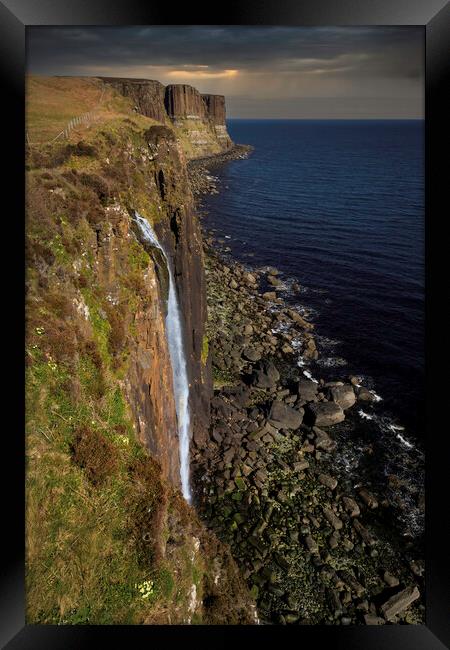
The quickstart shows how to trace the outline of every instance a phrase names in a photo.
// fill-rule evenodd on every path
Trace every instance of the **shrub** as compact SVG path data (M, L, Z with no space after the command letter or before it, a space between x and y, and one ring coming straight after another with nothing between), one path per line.
M72 448L72 458L75 463L84 470L87 477L92 484L96 486L101 484L114 473L117 467L117 463L114 445L103 436L100 432L85 426L75 432Z
M79 176L80 182L87 187L93 190L100 200L102 204L106 204L111 194L111 189L109 183L102 177L96 174L81 173Z

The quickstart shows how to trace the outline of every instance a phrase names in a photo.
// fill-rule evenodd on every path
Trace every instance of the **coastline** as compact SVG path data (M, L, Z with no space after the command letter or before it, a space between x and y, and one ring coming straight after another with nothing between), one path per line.
M212 438L205 449L192 453L194 483L201 515L224 542L228 543L258 603L259 614L263 622L317 624L329 622L344 624L422 623L424 615L423 596L424 587L423 562L413 540L405 542L394 527L395 513L389 501L355 479L338 461L342 450L335 430L346 426L355 410L376 400L376 394L364 387L356 376L344 382L314 378L297 363L298 355L310 360L318 359L314 327L303 310L286 303L279 291L284 286L277 269L249 269L232 259L225 239L216 241L212 232L204 238L209 320L207 330L213 365ZM220 155L189 162L189 172L197 202L201 195L218 192L216 180L209 172L234 157ZM238 149L234 158L245 157L251 152ZM393 612L390 601L397 599L402 605Z

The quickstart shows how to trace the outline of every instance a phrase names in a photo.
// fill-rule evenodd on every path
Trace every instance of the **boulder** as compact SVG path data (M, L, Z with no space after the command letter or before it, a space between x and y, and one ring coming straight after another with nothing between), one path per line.
M379 617L374 614L369 613L364 615L364 620L366 625L383 625L385 622L383 618Z
M282 402L276 399L272 404L271 410L269 416L269 423L277 429L297 429L303 421L303 411L296 410L286 405Z
M421 596L419 590L416 585L412 585L393 596L381 606L381 612L386 620L390 621L407 609L411 604L413 602Z
M339 386L334 386L330 388L331 397L333 401L337 404L344 410L349 408L354 405L356 399L353 387L349 384L345 385Z
M358 395L357 393L358 400L363 401L369 402L373 402L377 401L375 396L371 391L364 387L360 387L358 390Z
M273 363L267 360L261 360L258 364L254 371L252 380L254 385L261 388L274 388L279 380L280 379L280 375L277 369Z
M359 491L359 495L362 500L366 505L368 508L372 509L376 509L378 506L378 502L376 498L367 490L365 488L361 488Z
M323 451L330 452L334 451L336 447L336 443L330 437L326 432L317 427L313 427L313 431L316 437L315 440L315 445L317 449L322 449Z
M335 530L339 530L341 529L343 525L342 520L339 519L331 508L324 507L323 511L324 515L327 520L330 524Z
M309 418L314 426L331 426L341 422L345 419L345 415L341 407L337 404L333 402L324 402L322 403L311 403L307 405L307 410Z
M319 482L323 485L331 490L335 489L337 485L337 481L335 478L325 474L319 474Z
M355 500L350 497L344 496L343 499L343 504L346 511L349 515L351 517L358 517L360 514L360 509L358 505Z
M242 356L247 360L253 362L257 361L261 359L261 354L256 349L251 347L248 347L243 350Z
M266 301L275 300L277 296L275 292L266 292L262 294L262 296Z
M384 574L383 578L386 584L390 587L395 587L399 585L399 579L391 574L387 571L385 571Z
M307 321L297 312L291 309L290 308L287 312L290 318L298 325L303 328L307 330L313 329L314 325L311 323Z
M298 384L298 391L299 399L304 402L316 401L317 397L318 385L314 382L310 380L300 380Z
M248 284L252 285L256 284L257 280L255 276L253 274L249 273L245 273L244 275L244 279Z

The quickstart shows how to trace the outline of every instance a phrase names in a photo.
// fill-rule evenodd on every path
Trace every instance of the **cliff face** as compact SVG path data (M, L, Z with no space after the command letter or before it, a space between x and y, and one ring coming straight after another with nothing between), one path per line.
M225 107L225 97L222 95L202 94L202 97L207 109L208 114L210 118L214 125L220 125L225 126L226 122L225 121L226 114Z
M103 81L112 86L123 95L132 99L135 108L139 113L163 123L170 124L174 126L184 151L188 158L194 158L221 152L233 145L226 128L226 120L225 99L223 95L201 94L192 86L184 84L175 84L164 87L160 82L152 80L130 79L103 77Z
M183 319L194 444L202 446L208 431L211 376L205 334L206 304L201 235L186 171L186 160L176 128L155 123L142 113L157 115L161 107L161 88L119 81L121 90L131 99L129 111L125 113L123 96L115 106L116 93L110 90L107 117L73 134L73 140L28 148L27 157L27 535L27 622L66 623L126 623L253 622L251 599L229 553L202 525L180 495L179 450L172 370L166 324L169 273L166 259L157 247L144 245L139 236L135 211L151 225L165 251L174 278ZM70 82L64 79L64 94L65 103ZM58 586L54 586L54 567L58 572ZM150 106L152 96L157 98L155 107Z
M196 89L191 86L182 84L170 85L166 87L165 104L168 115L172 119L182 118L197 119L205 119L206 115L206 108L201 94Z
M135 109L141 114L160 122L164 123L167 119L167 114L165 108L165 86L158 81L152 80L134 79L131 84L129 79L121 78L112 78L104 77L103 80L112 86L123 95L130 98L134 104Z

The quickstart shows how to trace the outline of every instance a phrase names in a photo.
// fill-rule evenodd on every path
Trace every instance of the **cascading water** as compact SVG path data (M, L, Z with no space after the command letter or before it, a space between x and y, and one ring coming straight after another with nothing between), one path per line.
M166 320L166 333L172 368L175 401L178 427L181 483L183 496L190 503L192 499L189 477L189 450L190 430L189 387L183 340L183 331L175 284L168 258L149 223L135 212L135 221L139 228L142 238L149 244L159 249L165 258L169 275L168 310Z

